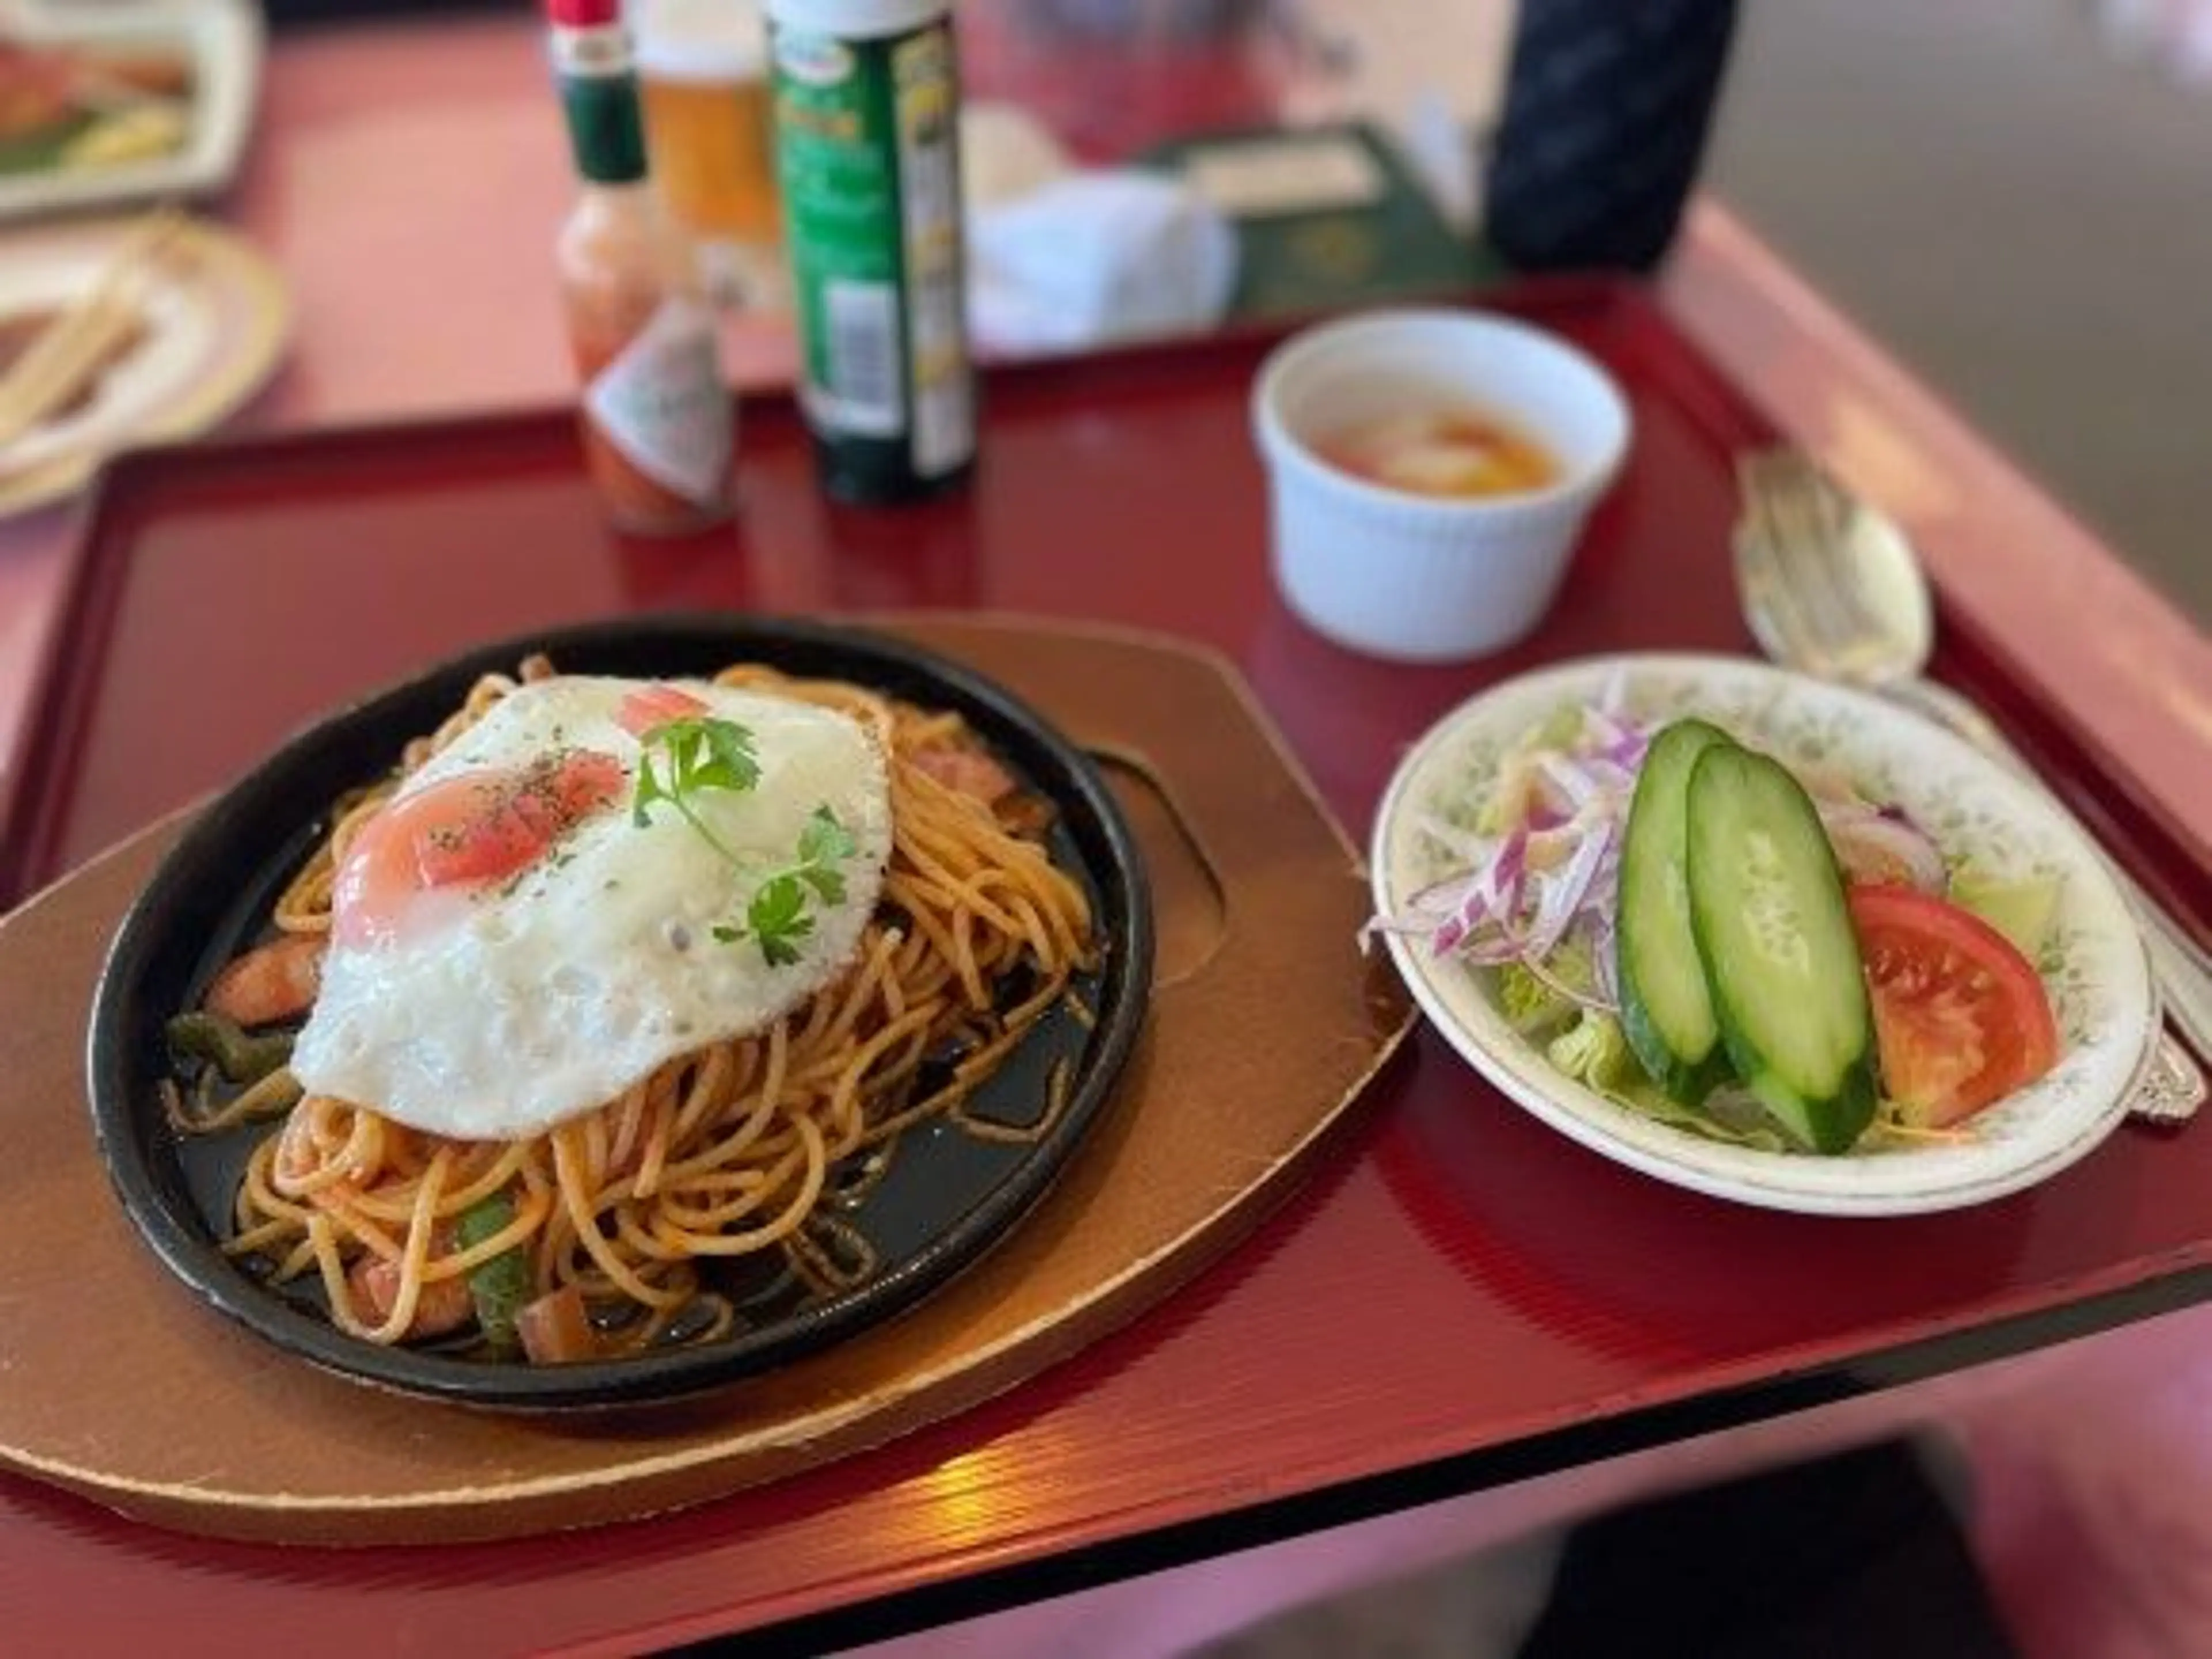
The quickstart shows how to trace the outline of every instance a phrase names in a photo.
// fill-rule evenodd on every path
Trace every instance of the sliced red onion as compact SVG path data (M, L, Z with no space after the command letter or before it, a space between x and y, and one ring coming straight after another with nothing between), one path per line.
M1523 822L1495 840L1435 817L1419 820L1418 828L1464 868L1411 896L1398 915L1370 920L1361 939L1376 932L1426 935L1431 954L1490 967L1518 961L1559 993L1586 1006L1615 1009L1612 909L1617 902L1620 838L1639 766L1650 747L1649 729L1620 714L1626 682L1616 675L1596 707L1585 710L1581 731L1567 751L1537 751L1522 762L1529 769L1516 788ZM1561 981L1547 964L1569 934L1578 927L1587 929L1595 948L1595 986L1581 991Z
M1848 876L1868 880L1905 880L1921 890L1941 894L1947 885L1948 875L1941 852L1930 838L1907 820L1870 809L1844 807L1822 811L1823 821L1838 859Z
M1625 764L1604 756L1594 757L1588 763L1589 771L1607 793L1625 798L1632 794L1639 766Z
M1606 1012L1618 1012L1620 1002L1617 956L1617 939L1613 909L1610 905L1591 912L1590 941L1595 988Z
M1465 902L1469 890L1480 882L1480 871L1457 873L1409 894L1397 915L1373 915L1360 928L1357 942L1364 952L1375 934L1388 933L1412 936L1433 935L1440 927L1449 924Z
M1649 750L1650 739L1648 732L1633 731L1607 744L1600 752L1602 758L1632 775L1639 769Z
M1589 722L1590 738L1584 746L1589 752L1632 768L1638 765L1649 747L1652 733L1648 725L1630 717L1593 711Z
M1543 961L1533 955L1520 959L1524 969L1553 992L1570 1002L1581 1006L1597 1006L1591 997L1570 985L1552 972Z
M1422 918L1437 921L1455 913L1464 902L1470 890L1480 883L1481 870L1460 872L1409 895L1405 902L1407 915L1404 920L1409 923Z
M1493 854L1476 874L1455 912L1437 930L1431 944L1433 956L1452 955L1485 921L1495 921L1510 930L1511 920L1519 905L1525 872L1526 829L1516 828L1499 841Z
M1597 793L1597 783L1586 769L1575 758L1562 755L1547 754L1540 758L1539 766L1542 777L1560 792L1570 805L1579 811Z
M1540 803L1532 810L1525 822L1524 828L1532 835L1541 835L1558 829L1571 821L1571 815L1547 803Z
M1503 840L1492 866L1503 908L1509 912L1516 907L1527 877L1527 854L1530 832L1524 827L1511 831Z
M1608 928L1618 909L1620 875L1624 831L1615 830L1611 837L1583 895L1581 910Z
M1547 958L1555 949L1580 908L1614 832L1609 823L1587 834L1561 871L1546 881L1538 911L1528 930L1525 941L1529 958Z
M1525 962L1524 947L1517 939L1503 933L1465 942L1455 954L1462 960L1476 966L1497 967L1516 962Z

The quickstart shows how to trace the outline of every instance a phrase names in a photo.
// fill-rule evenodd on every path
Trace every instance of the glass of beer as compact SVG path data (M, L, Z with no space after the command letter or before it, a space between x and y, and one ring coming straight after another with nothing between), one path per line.
M787 302L766 64L765 22L759 0L641 0L631 9L638 69L653 173L672 216L692 242L707 291L724 304L776 307Z

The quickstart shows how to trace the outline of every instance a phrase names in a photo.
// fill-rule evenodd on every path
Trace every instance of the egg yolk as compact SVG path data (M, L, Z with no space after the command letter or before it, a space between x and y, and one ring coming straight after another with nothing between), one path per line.
M629 777L620 760L602 751L573 749L544 755L518 769L482 769L447 778L398 798L369 819L356 835L336 874L333 893L334 931L341 943L366 944L396 937L412 897L428 890L499 881L535 864L572 826L620 799Z

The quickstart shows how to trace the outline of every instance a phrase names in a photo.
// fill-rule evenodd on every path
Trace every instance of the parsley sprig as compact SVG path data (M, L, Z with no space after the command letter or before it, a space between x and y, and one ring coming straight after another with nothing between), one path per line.
M654 804L666 800L707 841L733 864L742 862L701 818L694 804L695 797L708 790L747 793L757 784L760 770L751 730L739 723L708 716L676 718L652 726L641 736L641 753L632 805L632 823L645 828ZM656 750L665 765L665 777L653 769Z
M665 721L648 729L640 738L642 750L632 803L632 822L640 828L650 824L654 807L665 802L732 866L744 872L748 862L725 843L699 814L696 799L708 791L746 793L757 786L761 774L752 732L741 724L710 716L688 716ZM824 803L811 814L801 831L793 861L771 869L749 900L744 925L719 924L711 930L718 942L735 943L751 939L770 967L792 964L799 959L799 944L815 931L811 903L839 904L846 898L846 883L839 865L859 851L855 838Z
M796 860L771 872L757 888L748 905L745 927L717 926L713 931L716 939L732 943L752 937L769 966L786 965L799 960L798 942L812 935L815 919L806 912L811 897L828 904L843 903L846 894L845 878L836 865L858 852L857 842L826 804L817 807L801 831Z

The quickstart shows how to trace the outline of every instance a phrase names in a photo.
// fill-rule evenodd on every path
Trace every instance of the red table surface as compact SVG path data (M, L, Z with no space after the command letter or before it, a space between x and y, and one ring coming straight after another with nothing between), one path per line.
M1687 1194L1609 1164L1511 1108L1425 1031L1379 1083L1342 1156L1243 1249L1132 1328L1006 1398L877 1452L680 1515L579 1535L438 1550L285 1551L164 1535L20 1479L0 1479L0 1604L43 1636L160 1637L206 1618L264 1641L441 1646L458 1631L511 1646L663 1641L813 1617L805 1639L846 1638L947 1613L956 1595L1006 1600L1073 1583L1066 1573L1124 1571L1533 1473L2010 1352L2202 1295L2212 1249L2212 1131L2129 1132L2044 1187L1976 1211L1871 1223L1770 1214ZM630 543L599 528L564 415L218 446L125 462L105 486L49 672L46 717L8 827L6 878L35 881L241 769L286 732L358 693L501 633L621 611L715 606L814 612L945 606L1088 618L1200 639L1233 658L1357 839L1399 754L1429 724L1480 686L1538 662L1624 647L1747 651L1727 564L1734 451L1772 435L1632 286L1566 283L1490 297L1582 343L1624 381L1638 427L1630 466L1593 523L1556 612L1523 647L1471 666L1407 669L1340 652L1286 614L1267 577L1264 499L1243 396L1267 338L1253 335L1006 372L988 385L985 464L966 495L890 514L827 508L791 407L770 398L746 410L744 512L734 529L676 544ZM2154 887L2195 898L2208 848L2144 809L1997 655L1949 628L1939 668L2004 716Z

